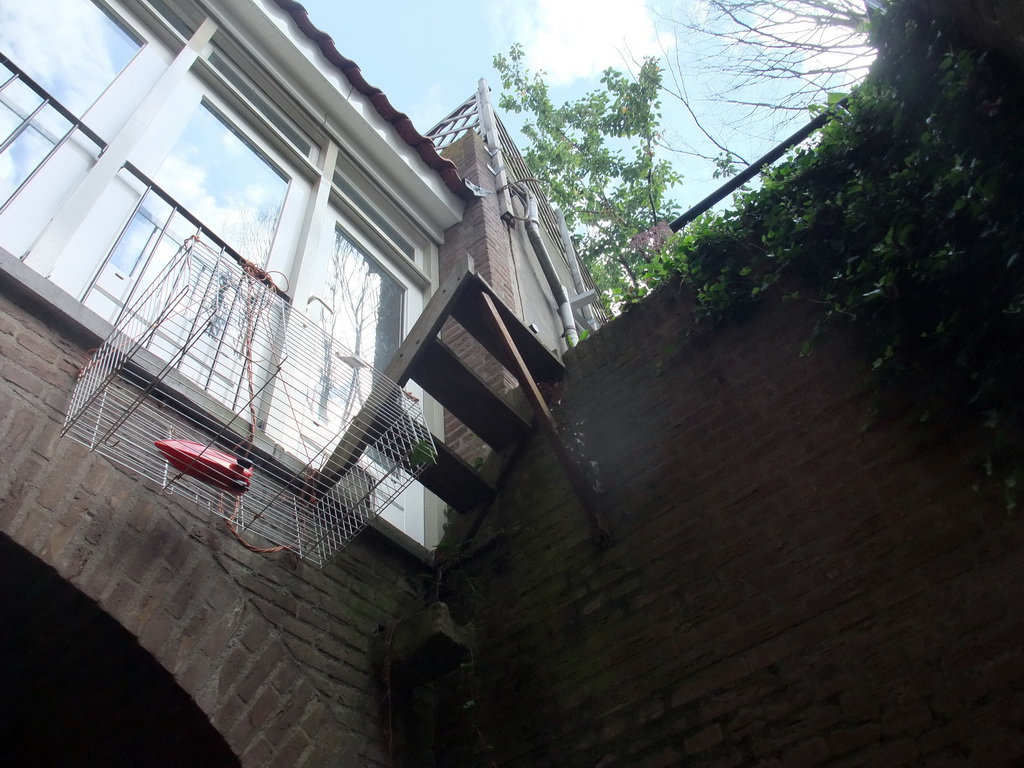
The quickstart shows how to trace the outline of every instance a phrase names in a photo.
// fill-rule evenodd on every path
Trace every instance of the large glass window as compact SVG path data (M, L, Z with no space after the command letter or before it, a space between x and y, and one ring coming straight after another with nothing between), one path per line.
M341 227L337 226L331 243L323 299L329 310L329 335L348 349L358 358L367 362L379 370L383 369L397 350L402 338L402 315L404 290L400 283L363 251Z
M132 59L142 45L105 8L89 0L48 0L44 2L0 2L0 50L71 112L81 117Z
M85 289L83 301L103 316L113 316L138 284L153 278L187 237L196 233L196 220L208 232L216 235L245 259L260 267L266 267L281 216L289 181L268 159L205 101L197 101L197 106L157 171L154 181L158 189L129 169L122 169L115 189L122 193L117 201L107 200L110 211L132 196L138 201L116 240ZM73 275L74 266L68 263L60 279L72 285L82 277Z
M262 267L266 265L288 186L288 180L253 145L206 103L202 103L156 174L157 183L248 260Z

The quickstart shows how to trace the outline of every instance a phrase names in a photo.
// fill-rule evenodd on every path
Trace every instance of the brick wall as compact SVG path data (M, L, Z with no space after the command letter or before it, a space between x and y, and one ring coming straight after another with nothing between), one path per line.
M490 193L467 202L462 222L446 231L445 240L439 250L439 274L442 282L454 272L463 269L467 256L473 259L475 269L513 311L520 311L518 282L514 267L508 227L501 218L494 175L486 167L492 161L481 138L475 131L470 131L445 151L445 156L456 164L463 176ZM503 393L515 386L515 379L474 339L454 322L449 321L442 334L443 341L497 392ZM446 442L468 462L486 456L490 449L454 417L446 413Z
M664 766L809 768L813 766L991 766L1024 764L1024 608L1017 592L1024 581L1024 522L998 498L972 490L981 457L970 434L952 423L912 424L899 414L880 416L855 347L840 333L808 358L797 355L813 326L811 310L795 303L770 302L744 327L692 327L686 300L666 289L595 334L567 355L569 372L555 417L596 483L614 534L610 546L599 550L589 540L587 523L543 439L535 438L510 479L467 560L450 572L448 586L454 614L474 623L479 637L472 670L455 674L443 690L437 750L439 766Z
M219 519L210 519L167 497L59 434L63 412L88 343L72 341L67 329L39 307L13 303L10 283L0 293L0 438L6 454L0 465L0 532L43 563L130 633L206 716L243 766L389 766L388 742L394 738L400 755L408 729L401 712L392 712L394 725L388 733L385 694L371 669L371 636L421 605L423 564L372 532L362 535L322 571L283 553L262 556L239 547ZM75 668L56 656L50 666L68 677L59 690L74 690ZM20 629L7 615L0 618L7 640ZM2 700L3 707L32 708L32 702ZM138 671L130 665L110 672L130 678ZM8 597L24 584L3 583ZM72 632L54 622L46 632ZM137 755L133 765L157 764ZM40 611L60 612L60 607L40 605ZM29 588L29 599L43 599Z

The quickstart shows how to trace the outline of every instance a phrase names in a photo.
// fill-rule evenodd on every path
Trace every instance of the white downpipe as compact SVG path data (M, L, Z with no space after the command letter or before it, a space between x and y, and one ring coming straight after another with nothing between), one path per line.
M552 207L558 222L560 236L562 240L562 247L569 265L576 295L584 294L588 289L583 279L578 257L569 232L563 212L556 205ZM600 325L595 315L591 304L587 303L582 308L584 319L589 326L590 330L597 330Z
M528 210L526 224L527 233L536 255L544 273L557 306L557 310L563 329L562 335L570 348L578 344L579 338L569 298L566 290L560 281L542 238L539 225L538 208L535 196L527 190L527 198Z

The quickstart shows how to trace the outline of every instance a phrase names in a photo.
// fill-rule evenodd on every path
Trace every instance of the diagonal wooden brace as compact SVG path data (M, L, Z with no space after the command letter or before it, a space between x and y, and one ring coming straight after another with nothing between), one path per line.
M596 542L605 544L611 536L607 521L594 504L594 492L558 434L557 425L527 366L517 348L491 297L482 291L479 296L481 310L503 353L501 362L511 371L521 384L522 390L533 411L574 491L590 521L591 535Z

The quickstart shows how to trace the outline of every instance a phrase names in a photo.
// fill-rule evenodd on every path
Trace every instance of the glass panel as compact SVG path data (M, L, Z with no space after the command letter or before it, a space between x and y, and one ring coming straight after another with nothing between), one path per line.
M248 260L260 266L266 265L288 184L287 178L269 163L259 151L206 104L202 103L159 170L155 180L161 187Z
M404 288L354 243L339 225L335 227L326 256L326 276L322 294L314 297L320 326L323 330L323 346L316 358L309 361L310 369L320 373L309 379L309 401L315 415L314 422L332 431L344 427L336 419L351 412L352 405L369 394L361 389L369 380L360 377L359 370L368 365L380 370L386 366L401 341Z
M110 262L115 268L128 275L133 274L143 254L149 251L167 220L170 213L170 206L155 196L147 193L145 200L129 223L111 255Z
M0 156L0 185L5 189L9 188L12 193L28 176L45 157L53 145L46 137L33 127L30 126L20 134ZM7 195L1 195L0 203L6 200Z
M400 344L402 332L401 322L404 291L403 286L359 248L341 228L337 226L329 260L324 300L332 312L329 322L332 337L349 349L359 358L381 371L388 363Z
M389 222L373 207L369 203L343 175L340 171L334 171L333 182L359 209L363 213L380 228L383 233L411 260L415 260L415 247L401 235L395 227Z
M191 38L198 27L198 24L186 19L179 13L177 9L171 8L169 4L163 0L149 0L153 6L171 25L176 30L186 39Z
M307 157L311 155L312 145L281 113L278 109L270 104L249 81L246 77L236 70L226 57L214 49L209 56L209 62L251 102L296 148L302 155Z
M9 143L0 154L0 205L6 202L72 128L72 124L48 104L39 109L44 101L18 79L6 84L0 94L0 146Z
M0 94L0 103L15 116L19 123L30 116L42 102L42 98L20 80L14 80L7 85Z
M89 0L47 0L47 2L0 2L0 50L74 114L81 116L97 99L129 62L141 46L106 10Z

